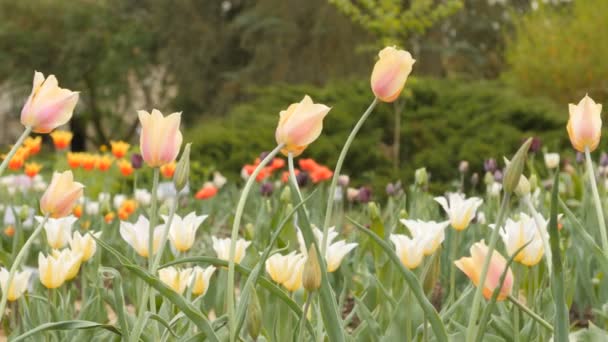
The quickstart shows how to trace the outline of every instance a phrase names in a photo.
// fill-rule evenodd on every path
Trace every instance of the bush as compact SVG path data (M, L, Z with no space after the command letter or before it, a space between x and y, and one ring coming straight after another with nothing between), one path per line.
M358 135L345 162L344 173L354 176L355 185L373 183L377 191L382 190L387 181L400 180L411 183L415 168L426 166L435 185L442 185L458 175L457 167L460 160L469 160L473 169L481 170L484 158L511 155L526 136L539 135L552 150L568 146L565 128L567 113L546 100L525 97L495 81L468 81L413 78L408 81L401 130L401 169L393 171L390 153L394 130L392 104L379 104ZM260 152L272 149L275 143L274 136L279 111L308 94L316 101L333 107L326 119L322 136L306 150L302 157L311 157L330 166L334 166L339 152L349 132L373 98L367 80L349 80L332 83L323 88L311 86L276 86L251 90L252 101L234 106L225 119L204 120L186 132L187 139L193 142L194 156L205 165L214 165L233 178L237 178L243 164L252 161Z

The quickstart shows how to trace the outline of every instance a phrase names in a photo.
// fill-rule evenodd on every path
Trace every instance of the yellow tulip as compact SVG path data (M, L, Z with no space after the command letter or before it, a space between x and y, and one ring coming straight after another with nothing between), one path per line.
M584 153L586 148L591 152L596 149L600 141L602 124L601 115L602 105L594 102L587 94L577 105L569 104L569 119L567 125L567 129L571 143L576 150Z
M464 195L459 193L450 193L445 197L435 197L434 200L439 203L447 214L450 220L450 223L454 229L459 231L467 228L472 220L476 216L476 212L483 202L482 198L474 197L466 199Z
M181 113L176 112L164 117L160 111L153 109L151 113L142 110L138 111L139 118L142 128L140 138L140 147L142 156L145 162L151 167L158 167L173 162L176 158L179 152L183 138L180 129Z
M319 137L323 127L323 120L331 108L321 104L315 104L307 94L301 102L292 104L286 109L280 112L280 119L275 133L275 137L278 144L285 144L281 152L287 156L290 152L295 156L300 155L306 148L311 143Z
M195 212L191 212L182 219L179 215L174 215L169 231L169 238L175 249L181 252L186 252L193 246L198 228L207 217L207 215L197 216ZM165 222L169 221L167 216L162 216Z
M192 285L191 283L192 288L191 290L193 295L197 296L200 295L205 295L209 287L211 277L215 271L217 267L211 266L204 268L198 266L194 266L192 274Z
M62 254L52 254L45 257L40 251L38 258L39 275L41 283L46 287L50 289L54 289L60 287L65 282L69 267L64 259Z
M40 133L48 133L57 127L62 125L68 122L72 116L75 107L78 101L79 94L70 90L59 87L57 79L54 75L50 75L45 79L43 74L39 72L35 72L32 91L21 112L21 123L25 126L32 127L33 132Z
M168 267L162 269L158 271L160 280L176 292L181 295L184 291L190 281L192 272L192 268L188 268L181 270L177 269L173 267Z
M88 261L96 252L96 243L95 239L88 234L82 235L79 232L75 231L70 242L70 247L72 251L77 252L81 254L81 261L84 262ZM101 232L92 233L96 238L100 238Z
M400 234L391 234L390 238L394 245L395 245L396 253L399 257L403 265L409 269L414 269L419 266L423 259L424 253L423 249L424 245L421 243L420 239L415 238L411 238L406 235Z
M32 272L28 270L16 273L10 286L7 293L9 272L6 268L2 267L0 270L0 285L2 292L6 294L8 301L14 301L20 298L27 289L30 277Z
M60 218L70 215L79 198L82 197L84 185L74 181L72 171L66 171L62 173L55 172L54 173L50 184L41 198L40 203L40 208L43 214L47 214L54 218Z
M52 250L52 255L57 258L63 261L66 271L65 277L65 281L70 281L76 277L80 268L82 259L82 255L80 252L76 251L67 248L60 251L56 250Z
M396 100L400 94L405 84L415 62L410 53L406 51L397 49L394 47L386 47L379 52L379 59L374 66L371 77L371 87L373 92L377 98L384 102L392 102Z
M62 248L67 245L70 240L73 225L78 219L72 215L57 219L49 218L45 224L44 228L48 244L51 248L56 249ZM37 216L34 218L39 222L43 222L44 218Z
M212 246L216 253L218 258L224 260L228 261L229 259L231 239L227 238L219 239L213 236L212 237ZM241 238L237 240L234 258L234 261L237 265L241 262L245 255L246 250L251 243L251 241L247 241Z
M486 257L488 253L488 248L483 240L474 244L470 249L471 257L464 257L454 262L457 267L466 274L468 278L472 281L475 286L479 285L482 268ZM495 289L500 285L500 278L507 266L505 258L496 251L493 251L485 282L484 283L483 294L486 299L490 299ZM497 300L500 301L505 300L511 292L513 284L513 275L511 269L509 268L506 276L500 290Z

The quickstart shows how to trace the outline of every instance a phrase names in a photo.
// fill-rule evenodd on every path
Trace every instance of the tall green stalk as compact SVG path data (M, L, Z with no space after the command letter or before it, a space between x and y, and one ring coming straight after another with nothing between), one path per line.
M481 274L472 304L469 324L467 328L466 341L476 341L477 327L476 322L479 316L479 310L482 294L486 279L492 255L495 248L499 236L499 232L505 220L511 193L505 191L503 197L502 202L497 219L496 225L492 231L486 257L484 261Z
M589 148L587 146L585 149L586 165L587 172L589 179L590 185L592 190L598 223L604 253L608 253L608 238L606 230L606 225L604 217L603 209L595 177L595 174L590 154Z
M284 146L284 144L279 144L261 161L253 172L249 177L242 192L238 202L232 227L228 266L228 274L226 288L226 299L228 315L228 322L231 342L235 341L237 332L235 331L237 323L235 319L234 290L235 266L234 258L236 251L236 241L238 237L238 232L240 227L240 223L248 195L258 175L261 171L275 156Z
M20 266L28 252L31 245L36 238L41 232L49 217L49 214L46 214L43 219L25 243L17 255L13 262L10 270L6 288L9 289L14 277L17 270ZM2 313L0 316L0 324L3 318L8 298L8 291L2 292L2 297L0 303L0 313Z
M0 165L0 176L2 175L8 165L8 164L19 148L22 144L26 137L31 133L33 127L27 126L23 132L4 159Z
M358 132L373 110L379 101L377 97L372 102L356 124L350 133L342 149L335 167L331 183L330 184L323 228L323 236L321 246L321 255L325 255L327 242L328 231L333 211L334 197L338 179L347 153Z

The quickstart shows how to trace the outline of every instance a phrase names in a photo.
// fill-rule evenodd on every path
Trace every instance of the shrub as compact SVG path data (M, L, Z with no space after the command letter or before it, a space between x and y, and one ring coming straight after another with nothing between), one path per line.
M444 184L458 175L457 167L460 160L469 160L473 169L481 170L484 158L511 155L526 136L539 135L552 150L568 146L565 128L567 113L546 100L526 97L496 81L471 81L413 78L408 81L401 130L401 169L393 170L389 147L392 143L394 130L392 104L379 104L358 135L345 162L344 173L354 176L355 184L372 183L381 191L386 182L398 179L408 182L412 181L414 170L426 165L436 186ZM250 90L254 100L234 106L225 119L215 119L202 121L187 131L187 139L193 142L194 153L203 165L213 165L235 179L243 164L252 160L261 152L274 148L274 135L279 111L308 94L316 101L333 107L325 121L323 135L304 152L303 157L312 157L330 166L334 166L340 150L349 132L372 99L367 80L347 80L331 83L323 88L305 85L293 86L280 85Z

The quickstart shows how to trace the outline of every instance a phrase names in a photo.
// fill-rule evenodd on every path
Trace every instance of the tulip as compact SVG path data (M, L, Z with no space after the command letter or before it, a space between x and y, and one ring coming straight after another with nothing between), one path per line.
M507 219L504 228L498 231L506 247L507 253L510 257L522 247L526 245L514 258L513 260L527 266L533 266L540 262L544 254L544 248L543 239L539 232L534 218L529 216L522 212L518 221ZM546 228L546 222L543 218L545 225L539 229L545 234L545 239L550 240ZM495 229L495 225L490 225L491 229Z
M141 214L135 224L123 221L120 222L120 233L122 238L131 246L132 246L139 255L145 258L149 257L149 226L150 224L147 218L142 215ZM152 253L156 253L158 249L162 235L162 226L158 226L154 228L153 237L153 249Z
M577 105L569 104L569 119L567 125L567 129L570 140L574 148L579 152L583 152L587 149L591 152L596 149L600 141L602 124L601 116L602 104L596 104L587 94Z
M173 177L176 167L176 162L174 161L167 164L165 164L160 167L160 171L163 177L167 179L171 179Z
M465 200L465 195L458 193L448 193L447 198L443 197L435 197L434 200L440 204L449 217L451 226L458 231L466 229L476 214L476 212L483 202L482 198L472 197Z
M65 282L70 266L65 258L65 254L52 254L45 257L41 251L38 257L39 276L42 284L49 289L54 289L60 287Z
M0 270L0 286L3 294L6 294L8 301L14 301L20 298L27 289L30 277L32 272L28 270L23 271L15 273L13 280L8 288L8 284L9 272L6 268L2 267Z
M450 224L449 221L442 222L414 220L403 219L399 221L408 228L413 238L418 240L425 256L431 255L439 248L445 237L444 229Z
M496 251L493 251L486 279L484 283L483 295L486 299L490 299L495 289L500 286L499 294L497 300L503 302L511 292L513 284L513 275L511 269L509 268L503 283L499 284L501 276L507 267L507 263L504 257ZM484 261L488 252L488 248L483 240L472 245L470 251L471 257L464 257L454 262L457 267L466 274L468 278L472 281L476 287L480 281L481 272Z
M27 137L24 141L22 145L28 149L30 155L36 155L41 149L42 140L41 136L36 136L35 138L31 137Z
M50 134L52 140L54 145L57 150L63 150L69 147L73 137L73 133L69 131L64 131L56 130Z
M179 152L183 137L179 129L181 117L181 113L174 113L164 118L160 111L153 109L151 114L145 111L138 111L139 119L142 127L140 139L140 147L144 161L151 167L159 167L175 160Z
M327 272L331 273L337 270L340 266L345 256L356 247L359 245L356 243L347 243L343 240L333 243L332 242L336 239L339 234L335 229L335 227L328 228L327 243L325 250L325 259L327 266ZM298 239L301 251L304 256L308 256L302 232L298 231ZM318 244L322 244L323 236L323 232L319 229L315 227L313 233ZM323 248L319 249L323 251Z
M379 59L374 66L371 77L371 87L373 92L377 98L384 102L392 102L396 100L400 94L405 84L415 62L410 53L403 50L399 50L394 47L386 47L379 52Z
M83 153L81 156L81 164L82 168L88 171L90 171L94 169L97 164L97 156L91 154Z
M395 246L396 252L404 266L410 269L414 269L418 267L422 261L424 255L423 246L418 239L413 239L405 235L401 234L391 234L390 238Z
M560 159L560 155L557 153L545 153L544 156L544 160L545 164L548 169L554 169L558 167L559 167Z
M303 267L302 274L302 284L305 289L310 292L316 291L320 288L321 284L321 278L322 276L314 242L309 248L307 257Z
M300 255L299 259L294 256L292 261L290 261L290 267L288 271L289 277L282 284L288 291L293 292L299 290L302 286L302 281L304 265L306 261L306 257Z
M227 180L220 172L216 171L213 174L213 178L212 182L215 187L219 189L223 187L226 184Z
M73 279L77 276L79 270L82 262L82 255L79 251L75 251L71 249L67 248L60 251L58 250L53 250L52 255L56 258L58 258L64 262L64 266L66 271L65 276L65 281L69 281Z
M74 169L80 167L82 164L83 157L82 153L78 153L68 152L67 155L67 161L69 166Z
M112 154L118 159L125 157L127 153L130 146L131 145L123 141L110 141L111 149Z
M84 187L81 183L75 182L74 183L72 171L66 171L61 173L56 172L54 173L50 184L41 198L40 203L40 208L43 214L56 218L65 217L71 213L78 200L82 196Z
M213 183L209 182L208 182L203 185L203 187L195 194L195 198L198 199L203 200L208 199L213 197L217 194L218 190L218 189Z
M224 260L229 261L231 238L225 238L219 239L213 236L212 237L212 244L218 258ZM246 250L251 243L251 241L247 241L241 238L236 241L236 247L234 257L234 262L239 265L245 255Z
M290 153L294 156L300 155L310 143L317 139L321 132L323 127L323 120L331 108L321 104L315 104L307 94L301 102L292 104L285 110L280 112L280 119L275 134L276 140L278 144L285 144L281 151L285 156Z
M175 249L181 252L186 252L193 246L198 228L207 217L207 215L197 216L195 212L191 212L182 219L179 215L174 215L171 224L169 231L169 238ZM161 216L166 223L168 220L168 216Z
M81 255L81 261L84 262L88 261L96 252L96 242L94 238L89 234L81 235L79 232L75 231L70 242L70 246L71 250ZM97 238L99 238L102 232L96 232L91 234Z
M135 189L134 194L135 199L140 205L145 206L149 205L151 201L151 193L146 189Z
M124 159L120 159L117 164L122 175L126 177L130 176L133 173L134 169L132 165L128 160Z
M197 296L201 295L205 295L209 287L211 277L215 271L217 267L211 266L204 268L199 266L194 266L192 274L192 278L191 291L193 295Z
M96 161L96 166L98 170L103 171L107 171L111 166L113 161L111 157L107 155L103 155L103 156L98 157Z
M21 123L27 127L32 127L33 132L40 133L48 133L57 127L62 125L68 122L72 116L75 107L78 101L78 93L58 87L58 82L54 75L50 75L45 79L43 74L39 72L35 72L32 91L21 112Z
M270 275L271 279L281 285L289 281L293 274L297 269L297 264L305 257L301 254L297 254L293 251L286 255L282 255L278 253L271 256L266 260L265 266L266 272Z
M55 249L59 249L64 247L70 240L72 228L77 219L75 216L70 215L59 219L49 218L45 224L44 227L48 243L51 248ZM43 222L44 218L37 215L36 220L39 222Z
M25 164L24 172L28 177L33 178L39 173L42 168L42 165L38 163L34 162L30 162Z
M188 268L181 270L177 269L173 267L168 267L162 269L158 271L160 280L176 292L181 295L184 291L190 281L192 272L192 268Z

